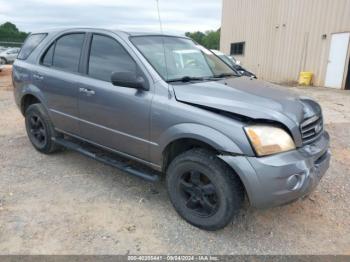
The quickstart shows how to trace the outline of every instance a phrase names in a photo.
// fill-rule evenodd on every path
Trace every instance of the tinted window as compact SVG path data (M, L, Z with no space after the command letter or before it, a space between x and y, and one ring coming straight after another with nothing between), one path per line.
M46 36L46 34L33 34L29 36L28 36L18 56L18 59L26 59L32 52L42 41Z
M77 72L78 70L80 56L84 39L84 34L70 34L62 37L57 40L54 54L53 59L53 67L61 68L68 71Z
M92 77L102 80L109 81L113 72L134 72L136 69L136 64L130 56L122 46L115 40L109 37L98 35L94 35L92 40L90 53L88 74Z
M49 48L44 55L44 57L42 59L42 64L48 66L52 66L53 58L53 54L55 45L53 43Z
M246 42L241 42L237 43L232 43L231 46L230 54L233 55L244 55L245 43Z

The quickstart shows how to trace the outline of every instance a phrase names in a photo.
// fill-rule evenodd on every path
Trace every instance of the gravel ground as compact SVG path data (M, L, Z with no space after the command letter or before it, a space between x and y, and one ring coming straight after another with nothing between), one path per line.
M349 193L350 159L350 92L318 88L305 89L291 88L295 92L315 98L323 106L327 130L331 133L331 144L333 156L330 169L315 191L310 196L287 206L266 210L256 210L247 206L233 223L218 232L206 232L193 227L182 220L176 213L169 202L163 182L153 184L127 175L112 168L68 150L49 156L38 153L30 144L26 136L23 118L13 100L8 69L0 74L0 250L0 254L179 254L350 254L350 197Z

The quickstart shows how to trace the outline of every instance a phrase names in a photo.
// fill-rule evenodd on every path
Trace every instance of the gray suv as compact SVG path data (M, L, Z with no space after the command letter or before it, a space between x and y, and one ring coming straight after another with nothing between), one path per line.
M26 131L31 142L38 151L48 154L65 147L118 168L127 173L153 181L164 176L170 199L178 214L190 223L205 230L216 230L226 226L239 211L245 198L255 207L264 208L288 203L310 193L319 182L330 165L329 134L324 130L322 112L319 104L309 98L295 96L263 81L241 76L211 52L185 37L90 29L86 28L33 33L26 40L13 67L13 79L15 100L25 118Z

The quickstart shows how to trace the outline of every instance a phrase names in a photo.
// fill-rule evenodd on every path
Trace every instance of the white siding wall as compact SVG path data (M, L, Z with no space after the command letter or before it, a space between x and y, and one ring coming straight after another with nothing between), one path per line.
M331 37L331 33L342 32L350 32L350 0L223 0L223 9L221 35L221 51L229 55L231 43L245 41L245 55L236 57L244 66L256 73L259 78L282 83L296 82L300 71L310 71L314 73L314 85L324 85ZM327 35L327 39L322 39L323 34Z

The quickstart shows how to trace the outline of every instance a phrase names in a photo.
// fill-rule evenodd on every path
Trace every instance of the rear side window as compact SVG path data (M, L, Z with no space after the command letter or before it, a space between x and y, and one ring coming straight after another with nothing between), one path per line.
M113 72L135 72L136 68L136 64L126 50L115 40L109 37L100 35L93 35L90 52L89 62L88 75L94 78L106 81L110 81Z
M25 42L21 49L21 50L18 56L18 59L24 60L28 58L29 56L34 50L43 40L43 39L48 35L43 33L41 34L33 34L29 36L28 37Z
M76 33L72 34L68 34L61 37L52 44L46 51L42 58L41 63L46 66L51 66L62 69L68 71L74 72L78 72L80 58L85 35L85 33Z
M55 45L55 43L51 45L44 55L42 59L42 64L46 66L52 66L53 60L53 56Z

